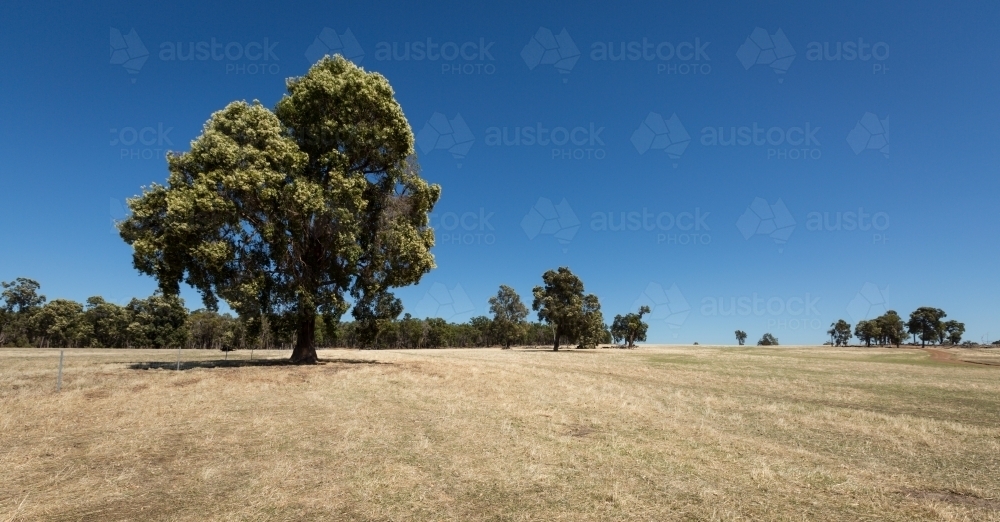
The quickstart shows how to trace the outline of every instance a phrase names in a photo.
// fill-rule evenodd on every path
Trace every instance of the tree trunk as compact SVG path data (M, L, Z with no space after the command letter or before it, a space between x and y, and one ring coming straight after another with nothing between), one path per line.
M554 333L555 337L554 342L554 346L553 351L559 351L559 344L561 335L560 328L557 326Z
M293 351L290 361L296 364L315 364L319 361L315 347L315 312L311 313L306 312L299 314L296 344Z

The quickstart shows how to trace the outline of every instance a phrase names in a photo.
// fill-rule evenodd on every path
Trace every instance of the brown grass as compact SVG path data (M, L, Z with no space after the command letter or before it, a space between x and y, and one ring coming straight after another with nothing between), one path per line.
M173 371L176 351L67 350L62 393L55 393L57 350L0 350L0 522L11 520L787 520L1000 520L1000 366L932 360L928 352L912 349L644 347L636 350L542 351L524 350L322 351L327 363L313 367L288 366L275 361L218 365L219 352L184 351L184 371ZM1000 363L996 351L948 350L958 358ZM244 351L229 358L247 359Z

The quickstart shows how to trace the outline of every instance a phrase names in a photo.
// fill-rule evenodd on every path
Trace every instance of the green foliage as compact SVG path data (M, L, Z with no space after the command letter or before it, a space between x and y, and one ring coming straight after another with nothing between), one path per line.
M158 348L183 346L187 338L188 312L180 298L157 293L146 299L134 299L125 307L110 303L99 297L88 298L85 305L69 300L57 299L45 304L45 297L38 294L40 287L37 282L23 278L11 283L2 283L6 290L3 294L0 345L51 347L143 347Z
M645 342L648 328L648 324L642 321L642 316L651 312L648 306L642 305L637 313L629 313L624 316L620 315L616 315L613 321L610 332L615 343L623 342L626 348L633 348L636 342Z
M841 318L835 323L831 323L831 329L826 332L831 336L831 343L835 346L847 346L849 340L852 336L851 329L851 325Z
M490 297L488 301L490 305L490 311L493 315L491 329L492 333L505 349L509 349L511 345L523 336L526 324L525 319L529 312L514 289L505 285L501 285L496 296ZM474 325L476 318L472 318Z
M107 302L101 297L95 296L87 299L84 315L86 321L91 327L91 338L88 345L92 347L124 347L129 343L128 327L132 320L127 309L116 304Z
M611 335L606 325L605 325L598 298L594 294L589 294L584 297L582 315L579 332L576 338L578 344L578 348L594 348L601 344L611 342Z
M249 346L245 327L242 322L228 314L220 314L215 311L201 309L194 311L188 316L187 323L188 336L187 341L187 348L199 348L216 349L224 351L230 351Z
M736 330L735 332L735 336L738 342L738 346L743 346L745 343L746 338L747 340L747 333L741 330Z
M951 320L944 323L944 331L949 342L953 345L958 345L961 341L962 336L965 331L965 324L954 320Z
M855 328L854 334L860 341L865 343L869 348L873 340L877 342L882 336L881 326L877 320L863 320L858 322Z
M920 338L922 347L927 342L943 341L945 329L942 319L946 317L946 313L940 309L929 307L921 307L910 314L910 318L907 324L908 333Z
M556 270L548 270L542 275L544 285L533 288L533 299L532 309L538 312L538 318L554 327L553 350L558 351L561 339L565 338L571 342L578 342L580 347L596 345L610 337L604 324L598 298L592 294L584 295L583 282L566 267L561 267Z
M895 310L889 310L884 314L874 319L878 325L878 330L880 335L879 342L880 345L894 344L898 347L906 336L906 332L905 323Z
M403 308L401 300L388 293L381 293L372 300L356 303L352 314L357 319L359 327L359 334L364 344L377 345L379 336L389 325L393 324L402 312Z
M186 324L188 312L179 296L156 293L146 299L133 299L125 307L131 320L127 328L129 345L157 348L179 347L185 345L187 338L187 331Z
M775 346L779 345L778 339L769 333L765 333L757 343L758 346Z
M2 303L0 315L0 345L9 344L24 346L29 345L34 334L32 320L33 316L40 311L46 300L45 296L39 294L40 284L36 281L25 278L18 278L11 282L0 282L0 287L4 288L0 296Z
M5 310L15 314L25 314L39 309L46 302L46 297L39 294L40 284L36 281L25 278L18 278L11 282L2 282L0 285L4 289L0 296L3 300Z
M40 346L78 347L86 345L92 335L93 328L86 323L81 304L70 300L56 299L41 307L30 319L30 332L35 345Z
M433 230L428 227L428 214L440 195L440 188L421 179L413 153L413 134L387 80L377 73L367 72L339 56L323 59L311 67L305 76L287 81L288 92L272 112L257 102L234 102L212 115L189 151L168 157L170 174L166 186L154 185L129 202L131 216L119 225L122 238L134 248L134 265L140 272L156 277L165 295L176 295L182 281L200 290L207 308L215 310L219 297L248 322L251 333L295 331L294 362L315 362L316 315L338 319L348 309L347 296L352 297L366 336L376 342L385 319L392 310L388 289L414 284L433 267Z
M451 323L439 318L416 319L406 313L401 319L386 324L376 343L366 340L360 332L362 328L355 320L338 324L337 342L319 345L353 348L380 349L486 347L497 345L501 341L492 334L492 319L482 316L474 317L467 323ZM521 335L511 340L511 344L526 344L535 345L551 343L553 331L550 326L539 323L526 323Z

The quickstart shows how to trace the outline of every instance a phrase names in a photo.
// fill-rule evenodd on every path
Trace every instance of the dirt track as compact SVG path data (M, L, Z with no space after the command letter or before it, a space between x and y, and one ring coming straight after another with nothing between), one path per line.
M929 348L923 348L923 350L929 353L932 361L936 361L941 362L957 364L968 364L994 366L1000 366L1000 364L978 361L971 361L958 358L956 354L951 353L941 349Z

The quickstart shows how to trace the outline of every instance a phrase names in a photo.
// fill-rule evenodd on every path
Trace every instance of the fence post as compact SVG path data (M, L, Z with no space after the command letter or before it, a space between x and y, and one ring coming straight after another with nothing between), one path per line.
M181 349L179 345L178 349L177 360L176 371L179 371L180 369L181 355Z
M62 375L63 367L64 351L60 349L60 354L58 370L57 379L57 392L61 392Z

